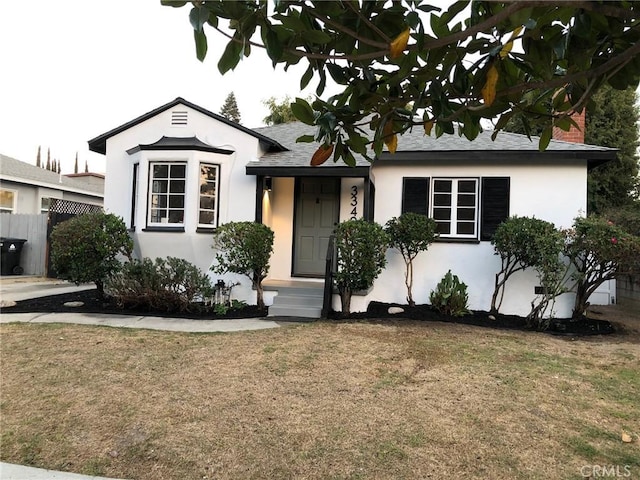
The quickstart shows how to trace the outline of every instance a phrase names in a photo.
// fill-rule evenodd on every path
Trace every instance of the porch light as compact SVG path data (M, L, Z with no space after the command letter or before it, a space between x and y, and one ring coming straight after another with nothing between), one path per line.
M267 176L266 178L265 176L265 184L264 182L265 190L271 193L273 185L273 181L272 177Z

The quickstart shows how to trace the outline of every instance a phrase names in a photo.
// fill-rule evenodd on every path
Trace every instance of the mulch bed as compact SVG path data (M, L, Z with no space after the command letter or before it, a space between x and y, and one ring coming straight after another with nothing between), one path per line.
M261 311L254 305L231 310L222 315L214 313L210 308L194 312L177 312L155 311L142 308L133 308L123 309L111 302L98 299L95 290L86 290L77 292L43 297L17 302L17 305L0 309L0 313L29 313L33 312L54 313L72 312L77 313L96 313L126 315L160 316L196 319L251 318L266 316L267 312ZM525 317L499 314L494 317L484 311L475 311L460 317L453 317L442 314L429 305L419 305L413 306L375 302L371 302L366 312L355 313L345 316L338 312L333 312L329 320L342 322L361 321L410 320L455 323L491 328L521 330L534 330L526 324ZM610 334L616 331L609 321L584 317L578 320L566 319L551 319L547 334L579 336ZM389 314L389 307L400 307L405 311L398 314ZM66 307L64 303L82 301L84 306L76 307Z

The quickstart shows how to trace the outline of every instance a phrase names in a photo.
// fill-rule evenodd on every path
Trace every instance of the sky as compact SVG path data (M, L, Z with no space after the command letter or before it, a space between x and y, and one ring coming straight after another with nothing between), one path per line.
M273 96L282 101L286 95L305 97L313 93L314 82L302 93L299 89L299 81L305 67L297 64L286 72L279 66L275 72L265 52L256 50L233 71L221 76L217 69L217 61L227 41L210 29L208 57L201 63L196 59L192 28L188 19L190 5L180 8L162 7L159 0L111 0L104 2L88 0L0 0L0 153L35 165L38 146L42 146L42 160L46 161L47 147L51 149L51 158L61 161L62 173L73 173L76 151L81 172L87 160L90 171L105 173L105 156L88 151L87 141L180 96L213 112L219 112L228 94L233 91L236 97L243 125L251 128L261 126L262 120L270 112L261 102Z

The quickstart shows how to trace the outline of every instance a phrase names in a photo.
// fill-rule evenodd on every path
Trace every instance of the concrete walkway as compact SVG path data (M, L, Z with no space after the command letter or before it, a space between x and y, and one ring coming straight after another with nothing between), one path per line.
M210 333L217 332L232 332L273 328L281 326L274 321L260 318L238 319L203 320L141 316L69 313L4 313L0 314L0 324L17 322L36 323L64 323L88 325L97 325L124 328L131 328L186 332ZM91 285L76 286L64 281L34 277L0 277L0 302L19 301L39 297L95 288ZM114 480L101 477L94 477L71 473L48 470L0 462L0 480Z

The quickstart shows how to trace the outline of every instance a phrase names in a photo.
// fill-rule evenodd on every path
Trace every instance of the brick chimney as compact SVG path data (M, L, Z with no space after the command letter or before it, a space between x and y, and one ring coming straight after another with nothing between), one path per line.
M565 131L555 126L553 127L552 138L557 140L574 143L584 143L585 121L585 115L586 109L583 108L581 112L572 114L571 118L578 124L579 129L572 125L569 131Z

